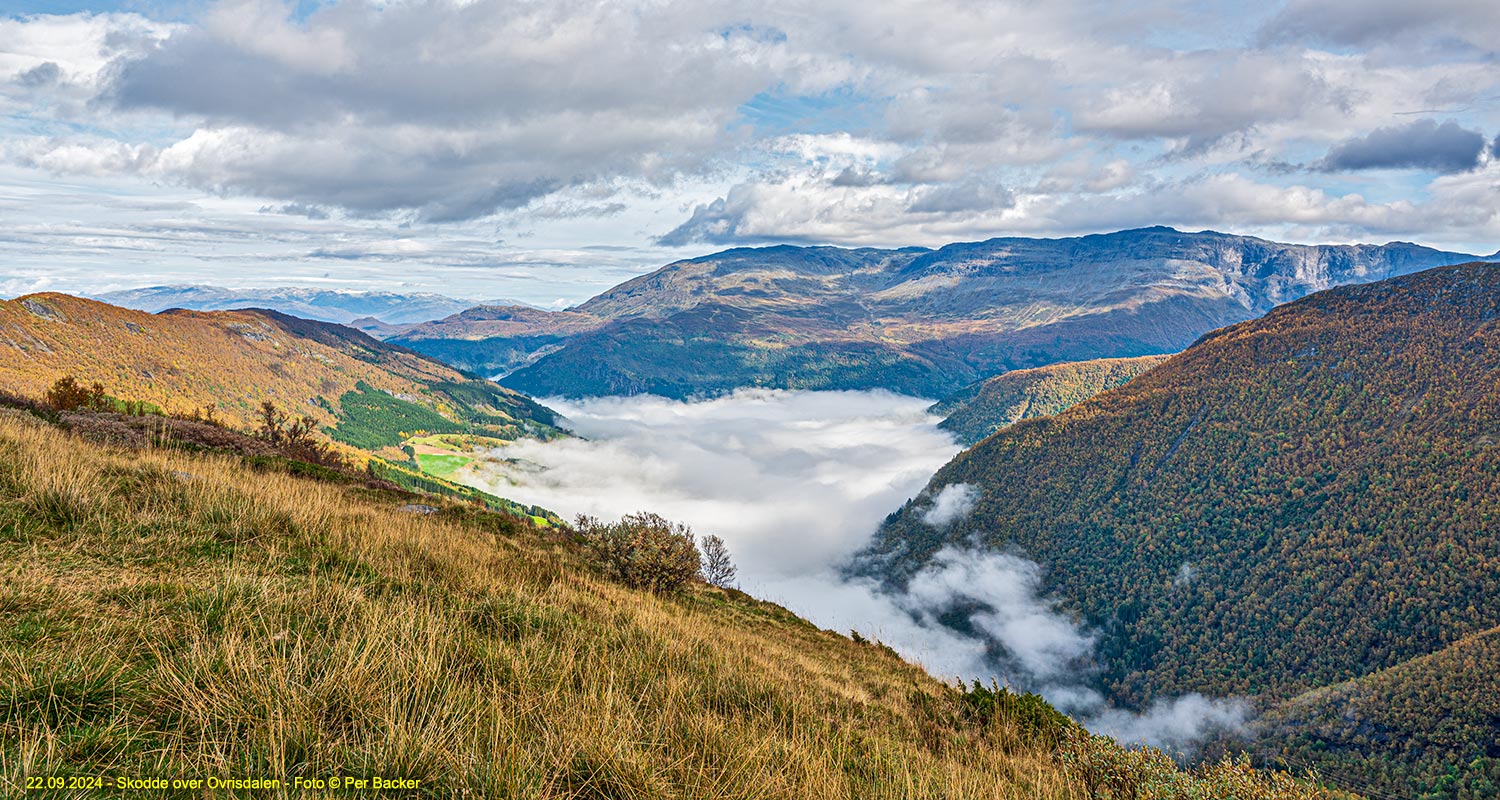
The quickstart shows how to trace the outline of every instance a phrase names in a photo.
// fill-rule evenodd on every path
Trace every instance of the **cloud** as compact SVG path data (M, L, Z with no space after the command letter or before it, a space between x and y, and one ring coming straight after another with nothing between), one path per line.
M978 488L969 484L960 483L944 486L933 499L930 506L922 515L923 522L934 527L942 528L966 517L972 512L980 493Z
M33 88L51 85L60 81L62 73L61 69L57 63L50 61L42 63L19 74L16 81L23 86Z
M296 21L289 6L263 0L232 0L219 5L198 25L182 28L140 55L117 59L101 97L118 110L163 112L198 125L191 135L163 150L161 172L208 191L241 193L295 203L341 207L357 214L408 212L432 221L465 220L519 207L568 187L601 180L634 179L666 182L696 169L728 139L737 107L777 79L767 61L780 45L720 24L727 17L674 4L601 6L583 1L525 5L498 2L370 5L348 2L327 5Z
M831 186L840 187L865 187L877 185L883 182L882 178L872 171L859 169L852 166L845 168L829 182Z
M915 213L926 213L947 214L962 212L985 211L1009 208L1014 204L1014 195L1003 187L979 182L934 187L917 193L908 206L908 210Z
M881 246L893 239L907 244L930 246L985 238L1003 230L1007 235L1055 236L1135 228L1160 224L1190 230L1258 231L1274 240L1330 243L1384 241L1396 238L1476 242L1455 248L1489 252L1500 230L1500 160L1492 159L1476 170L1439 176L1430 185L1426 199L1378 201L1358 192L1333 193L1306 183L1265 182L1240 173L1198 174L1172 181L1148 180L1103 191L1052 192L1045 186L1014 188L1011 207L934 215L911 211L916 189L887 184L865 187L830 187L818 174L782 175L774 182L737 184L725 196L695 208L690 218L662 237L662 243L678 246L694 243L733 245L781 241L828 242L851 246ZM1096 173L1102 182L1115 179L1108 173Z
M886 591L881 597L919 622L918 630L955 627L985 644L981 655L959 642L959 649L992 673L998 672L1011 686L1038 692L1094 732L1109 735L1126 744L1148 744L1173 752L1190 753L1212 734L1241 732L1251 717L1250 703L1240 698L1210 698L1194 693L1175 698L1158 698L1140 712L1110 706L1102 694L1090 685L1095 638L1044 595L1041 566L1017 554L950 546L936 553L899 592Z
M1094 641L1051 604L1041 598L1041 569L1037 564L1016 555L947 548L936 554L908 583L901 603L916 613L936 619L956 612L964 616L975 632L1000 646L992 654L993 660L1019 671L1010 676L1026 686L1046 685L1077 673L1093 650Z
M925 411L927 401L879 392L802 392L747 390L709 401L683 402L647 396L547 402L559 409L582 437L548 442L520 441L488 453L474 471L457 475L461 480L522 502L539 504L566 515L582 513L608 518L644 508L724 537L738 566L741 586L757 596L783 604L820 625L881 640L938 676L963 679L1001 677L1014 687L1039 691L1070 714L1129 743L1156 743L1185 751L1211 731L1235 728L1246 716L1244 704L1192 696L1160 702L1139 715L1113 708L1089 684L1095 637L1045 595L1042 568L1019 553L945 548L900 589L844 575L842 566L868 543L880 520L921 488L934 470L960 449ZM963 514L978 492L959 483L938 493L933 508Z
M1318 59L1257 52L1201 51L1158 57L1149 62L1149 67L1113 84L1082 105L1075 121L1080 128L1123 138L1183 137L1190 148L1202 148L1232 134L1249 132L1258 126L1304 117L1313 108L1346 106L1348 89L1331 81L1323 63Z
M1450 49L1458 42L1484 52L1493 52L1494 42L1500 39L1500 9L1487 0L1437 0L1423 5L1397 0L1291 0L1260 29L1259 38L1263 43L1310 42L1364 47L1382 45L1411 49L1416 41L1446 42Z
M865 544L880 519L915 493L938 467L959 450L949 435L935 428L921 400L883 393L744 390L723 398L692 404L648 396L580 401L545 401L562 413L582 438L551 443L521 442L502 448L485 478L496 493L549 507L563 514L617 515L642 508L689 521L702 532L723 536L740 564L740 581L751 590L763 579L825 572Z
M1192 752L1196 746L1215 733L1243 731L1251 719L1251 709L1248 702L1241 698L1213 699L1194 692L1177 698L1156 701L1142 713L1132 713L1118 709L1103 709L1088 717L1091 731L1113 737L1122 742L1149 743L1170 752Z
M1451 120L1440 124L1430 119L1421 119L1403 126L1380 128L1364 136L1349 139L1335 145L1318 165L1320 169L1331 172L1373 169L1424 169L1447 174L1475 169L1485 148L1485 136L1480 132L1466 129Z
M1173 3L878 2L650 1L519 4L492 0L379 3L345 0L301 6L269 0L226 0L169 23L134 14L37 15L0 20L0 157L34 184L65 175L78 191L111 196L172 190L206 223L225 206L319 209L313 216L268 213L255 224L271 241L304 235L307 222L337 239L351 222L423 228L441 252L518 241L542 251L601 245L652 249L773 242L904 246L1013 235L1058 235L1105 230L1108 220L1210 227L1277 238L1364 240L1393 233L1452 248L1493 250L1495 197L1470 191L1478 206L1454 204L1431 174L1396 184L1350 170L1298 172L1297 186L1275 166L1304 163L1413 114L1450 120L1463 131L1494 131L1494 4L1443 0L1414 13L1395 1L1301 0L1287 4L1252 42L1242 35L1261 17ZM163 257L222 265L225 252L207 240L156 241ZM1429 148L1406 159L1455 176L1465 153ZM1185 188L1217 195L1198 210L1176 200ZM61 202L42 211L63 228L75 221ZM1243 184L1260 184L1251 210L1223 194L1249 192ZM93 263L110 265L110 240L94 239ZM20 251L28 265L47 263L53 252ZM498 285L479 294L518 294Z

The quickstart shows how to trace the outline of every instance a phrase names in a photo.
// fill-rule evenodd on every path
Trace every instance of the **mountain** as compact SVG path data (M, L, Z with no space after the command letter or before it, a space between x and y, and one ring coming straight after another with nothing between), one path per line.
M675 263L624 283L568 311L551 313L531 309L481 308L411 328L393 340L483 375L503 375L501 383L534 396L578 396L649 393L678 398L754 386L806 389L888 389L918 396L943 397L997 373L1066 361L1176 353L1208 330L1258 316L1278 304L1336 285L1374 280L1476 258L1408 244L1329 246L1292 245L1218 233L1153 228L1069 239L1007 238L942 247L891 250L785 246L737 249Z
M818 629L780 607L698 582L656 594L612 580L577 534L447 501L418 506L403 495L356 480L314 480L229 459L160 447L133 449L95 445L15 410L0 412L0 668L0 790L13 796L323 796L551 798L765 798L961 798L1234 797L1243 800L1313 800L1329 793L1228 760L1187 774L1156 750L1128 750L1084 732L1033 695L944 685L877 643ZM172 791L170 780L204 782Z
M410 323L402 324L387 323L374 317L365 316L342 323L349 327L382 341L393 337L411 328L415 325Z
M1187 692L1252 696L1263 710L1354 680L1360 697L1398 685L1419 660L1500 626L1500 265L1470 264L1321 292L1216 332L1133 380L1057 415L1014 424L961 454L937 473L923 493L887 521L858 569L898 584L947 543L1019 552L1041 564L1048 589L1098 634L1098 684L1115 701L1132 706ZM1425 748L1419 728L1441 720L1383 700L1385 727L1329 733L1353 750L1343 768L1376 783L1379 754L1405 740ZM940 488L966 483L976 491L972 514L940 530L923 522L924 512ZM1500 711L1491 688L1479 721L1455 722L1443 733L1484 754L1500 732ZM1338 701L1335 713L1355 714L1350 702ZM1285 711L1287 720L1322 718Z
M1141 373L1166 360L1167 356L1143 356L1135 358L1105 359L1057 364L1043 367L1007 372L973 385L929 408L929 412L946 417L939 427L954 433L965 445L973 445L998 430L1023 420L1056 414L1099 393L1122 385Z
M188 414L209 406L223 422L246 430L257 425L261 401L271 401L294 416L311 416L337 440L359 449L403 457L397 448L417 430L442 434L472 432L498 438L555 434L553 413L530 399L409 350L380 342L347 327L296 318L273 311L171 311L149 314L63 294L32 294L0 303L0 387L38 399L56 379L69 374L86 384L99 382L116 398L145 402L168 413Z
M149 287L98 294L95 299L111 304L153 313L174 308L209 311L251 308L266 308L302 318L347 324L363 317L373 317L384 323L402 325L428 321L448 316L475 305L475 301L453 298L431 293L398 293L371 291L360 292L304 288L236 289L198 285L174 285Z

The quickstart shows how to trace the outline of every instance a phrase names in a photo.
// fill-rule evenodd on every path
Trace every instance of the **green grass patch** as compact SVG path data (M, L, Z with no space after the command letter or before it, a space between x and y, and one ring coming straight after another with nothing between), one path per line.
M456 472L473 461L472 457L454 454L419 454L415 457L422 470L427 473L445 479L451 479Z

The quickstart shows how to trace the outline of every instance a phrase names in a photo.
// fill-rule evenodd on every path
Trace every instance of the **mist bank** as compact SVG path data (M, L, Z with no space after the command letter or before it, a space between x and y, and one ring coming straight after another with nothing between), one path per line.
M1209 732L1242 726L1249 712L1244 702L1193 696L1166 701L1137 714L1114 709L1088 684L1095 638L1044 594L1041 568L1022 554L945 549L899 591L867 579L846 577L842 567L867 545L883 518L915 495L961 448L927 411L931 401L884 392L743 390L713 400L681 401L649 396L543 401L561 413L578 437L548 442L522 440L483 454L474 485L526 504L542 505L568 517L584 514L610 519L639 510L650 510L726 540L739 568L739 587L825 627L878 639L941 678L1000 682L1039 693L1092 728L1124 740L1187 750ZM934 527L950 526L971 514L978 490L957 483L936 493L922 519Z

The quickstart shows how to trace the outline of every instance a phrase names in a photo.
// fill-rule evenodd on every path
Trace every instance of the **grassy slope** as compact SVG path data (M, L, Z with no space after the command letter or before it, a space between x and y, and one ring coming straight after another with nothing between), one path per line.
M1066 363L1004 373L974 385L934 406L930 411L947 417L939 426L954 433L967 445L973 445L998 430L1023 420L1056 414L1103 391L1123 385L1137 375L1166 360L1168 356L1144 356L1133 358L1105 359Z
M646 595L603 582L583 564L572 541L507 517L450 505L431 516L398 513L396 500L366 489L249 470L234 458L97 447L12 412L0 412L0 613L13 622L0 629L0 786L19 787L27 776L73 774L271 777L345 775L416 777L430 796L667 798L1082 797L1099 794L1119 766L1147 762L1095 742L1067 771L1049 746L1000 717L965 722L959 695L883 649L819 630L776 606L701 585L680 598ZM1242 797L1262 779L1230 766L1193 780L1158 762L1152 797ZM1316 797L1278 777L1276 798Z

